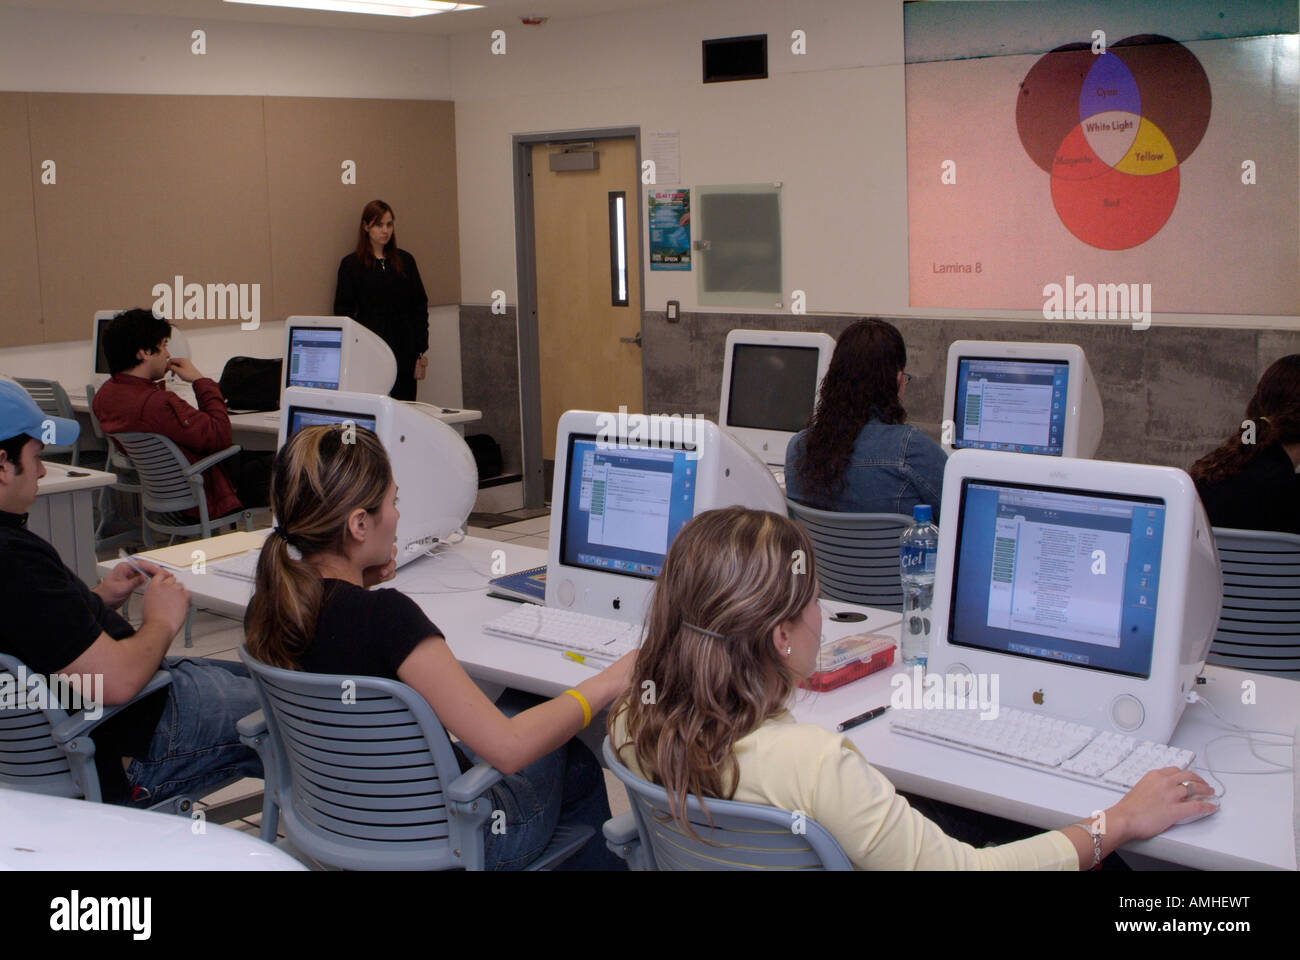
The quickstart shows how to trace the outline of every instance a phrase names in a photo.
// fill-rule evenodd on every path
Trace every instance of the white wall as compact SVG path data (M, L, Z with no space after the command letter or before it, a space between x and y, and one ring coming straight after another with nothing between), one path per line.
M893 0L714 0L552 23L537 31L508 31L506 56L493 55L483 37L453 36L451 58L456 116L463 300L486 304L495 288L516 302L511 134L617 126L680 131L684 185L781 181L786 288L806 290L808 312L907 311L906 168L901 5ZM769 34L769 80L705 85L700 82L700 40L749 33ZM645 250L647 309L661 309L668 298L695 309L695 273L653 272ZM792 55L790 36L798 28L807 34L807 55Z
M511 139L514 134L638 125L642 132L680 130L683 186L781 180L785 303L794 288L806 291L806 312L1042 319L1041 312L976 312L909 308L906 144L902 4L894 0L713 0L548 23L541 29L508 31L506 55L493 55L484 36L451 37L451 72L456 105L462 296L466 303L487 304L495 288L517 303ZM701 39L767 33L770 79L706 85L701 83ZM666 300L680 299L684 310L697 309L696 272L650 272L642 229L646 309L663 311ZM1294 328L1299 319L1165 314L1156 321L1201 325ZM791 31L806 31L807 54L791 54Z
M451 87L446 37L351 30L155 17L102 15L5 7L0 8L0 89L17 91L281 96L412 99L449 99ZM191 54L191 30L206 30L206 55Z
M21 91L422 99L450 99L451 89L446 37L418 34L405 36L393 33L153 17L101 15L0 7L0 89ZM71 392L82 392L92 368L90 339L0 349L0 372L60 380ZM457 407L462 403L458 309L453 306L430 309L430 371L418 394L423 401ZM283 323L266 323L258 331L241 331L237 325L188 331L195 362L204 373L216 378L230 356L282 356ZM192 55L190 34L197 26L206 30L206 55ZM88 335L93 320L85 318Z

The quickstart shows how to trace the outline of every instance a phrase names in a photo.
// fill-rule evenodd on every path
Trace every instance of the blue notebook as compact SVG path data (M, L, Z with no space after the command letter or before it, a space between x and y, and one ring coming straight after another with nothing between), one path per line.
M489 580L488 595L524 602L530 602L544 605L546 590L546 565L536 567Z

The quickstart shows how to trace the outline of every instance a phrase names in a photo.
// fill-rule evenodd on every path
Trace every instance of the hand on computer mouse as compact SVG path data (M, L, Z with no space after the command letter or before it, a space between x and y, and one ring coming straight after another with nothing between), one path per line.
M1144 839L1155 836L1177 823L1184 822L1214 813L1218 808L1217 803L1208 802L1215 792L1198 774L1171 766L1148 772L1111 810L1110 827L1124 832L1127 839Z

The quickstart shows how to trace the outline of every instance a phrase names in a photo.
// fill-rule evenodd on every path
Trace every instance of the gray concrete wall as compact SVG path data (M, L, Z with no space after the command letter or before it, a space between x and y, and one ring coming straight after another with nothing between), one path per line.
M1143 331L1110 324L1023 322L961 319L889 318L900 329L908 348L908 371L915 376L904 398L910 421L938 440L948 344L958 339L1072 342L1083 347L1100 387L1105 414L1104 432L1097 458L1186 467L1239 427L1246 404L1262 371L1277 357L1300 351L1300 331L1214 328L1156 327ZM668 323L663 312L644 313L646 412L700 414L717 419L725 337L732 328L815 330L837 337L855 317L686 313L678 323ZM514 307L504 316L492 316L487 307L461 306L461 330L465 405L484 410L484 420L469 431L491 433L503 447L507 473L521 470L516 328Z
M901 331L908 348L908 371L915 376L904 397L909 420L938 440L948 345L960 339L1078 343L1085 351L1100 388L1106 419L1097 458L1186 467L1238 428L1248 400L1260 375L1275 358L1300 351L1300 331L1172 327L1156 327L1143 331L1111 324L1024 322L961 319L889 318ZM646 403L648 412L697 413L717 419L726 332L735 328L825 331L836 338L856 317L690 313L678 323L668 323L664 313L647 311L644 318Z
M486 433L492 436L502 448L504 474L516 474L522 472L522 458L517 347L516 308L511 306L504 315L493 315L489 306L462 305L460 309L460 330L463 402L466 408L482 410L483 420L466 425L466 434Z

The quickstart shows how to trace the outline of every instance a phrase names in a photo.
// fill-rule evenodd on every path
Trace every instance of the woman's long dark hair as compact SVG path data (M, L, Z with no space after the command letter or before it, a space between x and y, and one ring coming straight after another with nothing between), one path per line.
M899 398L898 374L906 367L906 349L902 336L892 324L876 317L856 321L841 334L821 386L817 406L806 435L802 453L795 464L809 494L815 498L831 499L840 491L856 438L863 426L873 418L886 423L901 424L906 422L906 413Z
M1277 359L1263 374L1245 412L1244 422L1217 448L1197 461L1188 472L1197 483L1214 484L1235 475L1245 468L1262 450L1274 445L1300 442L1300 353Z
M372 200L363 209L356 250L356 254L363 268L370 269L376 261L372 251L368 230L386 214L396 217L390 206L382 200ZM405 274L403 259L397 249L395 223L394 228L384 248L385 260L400 277Z

